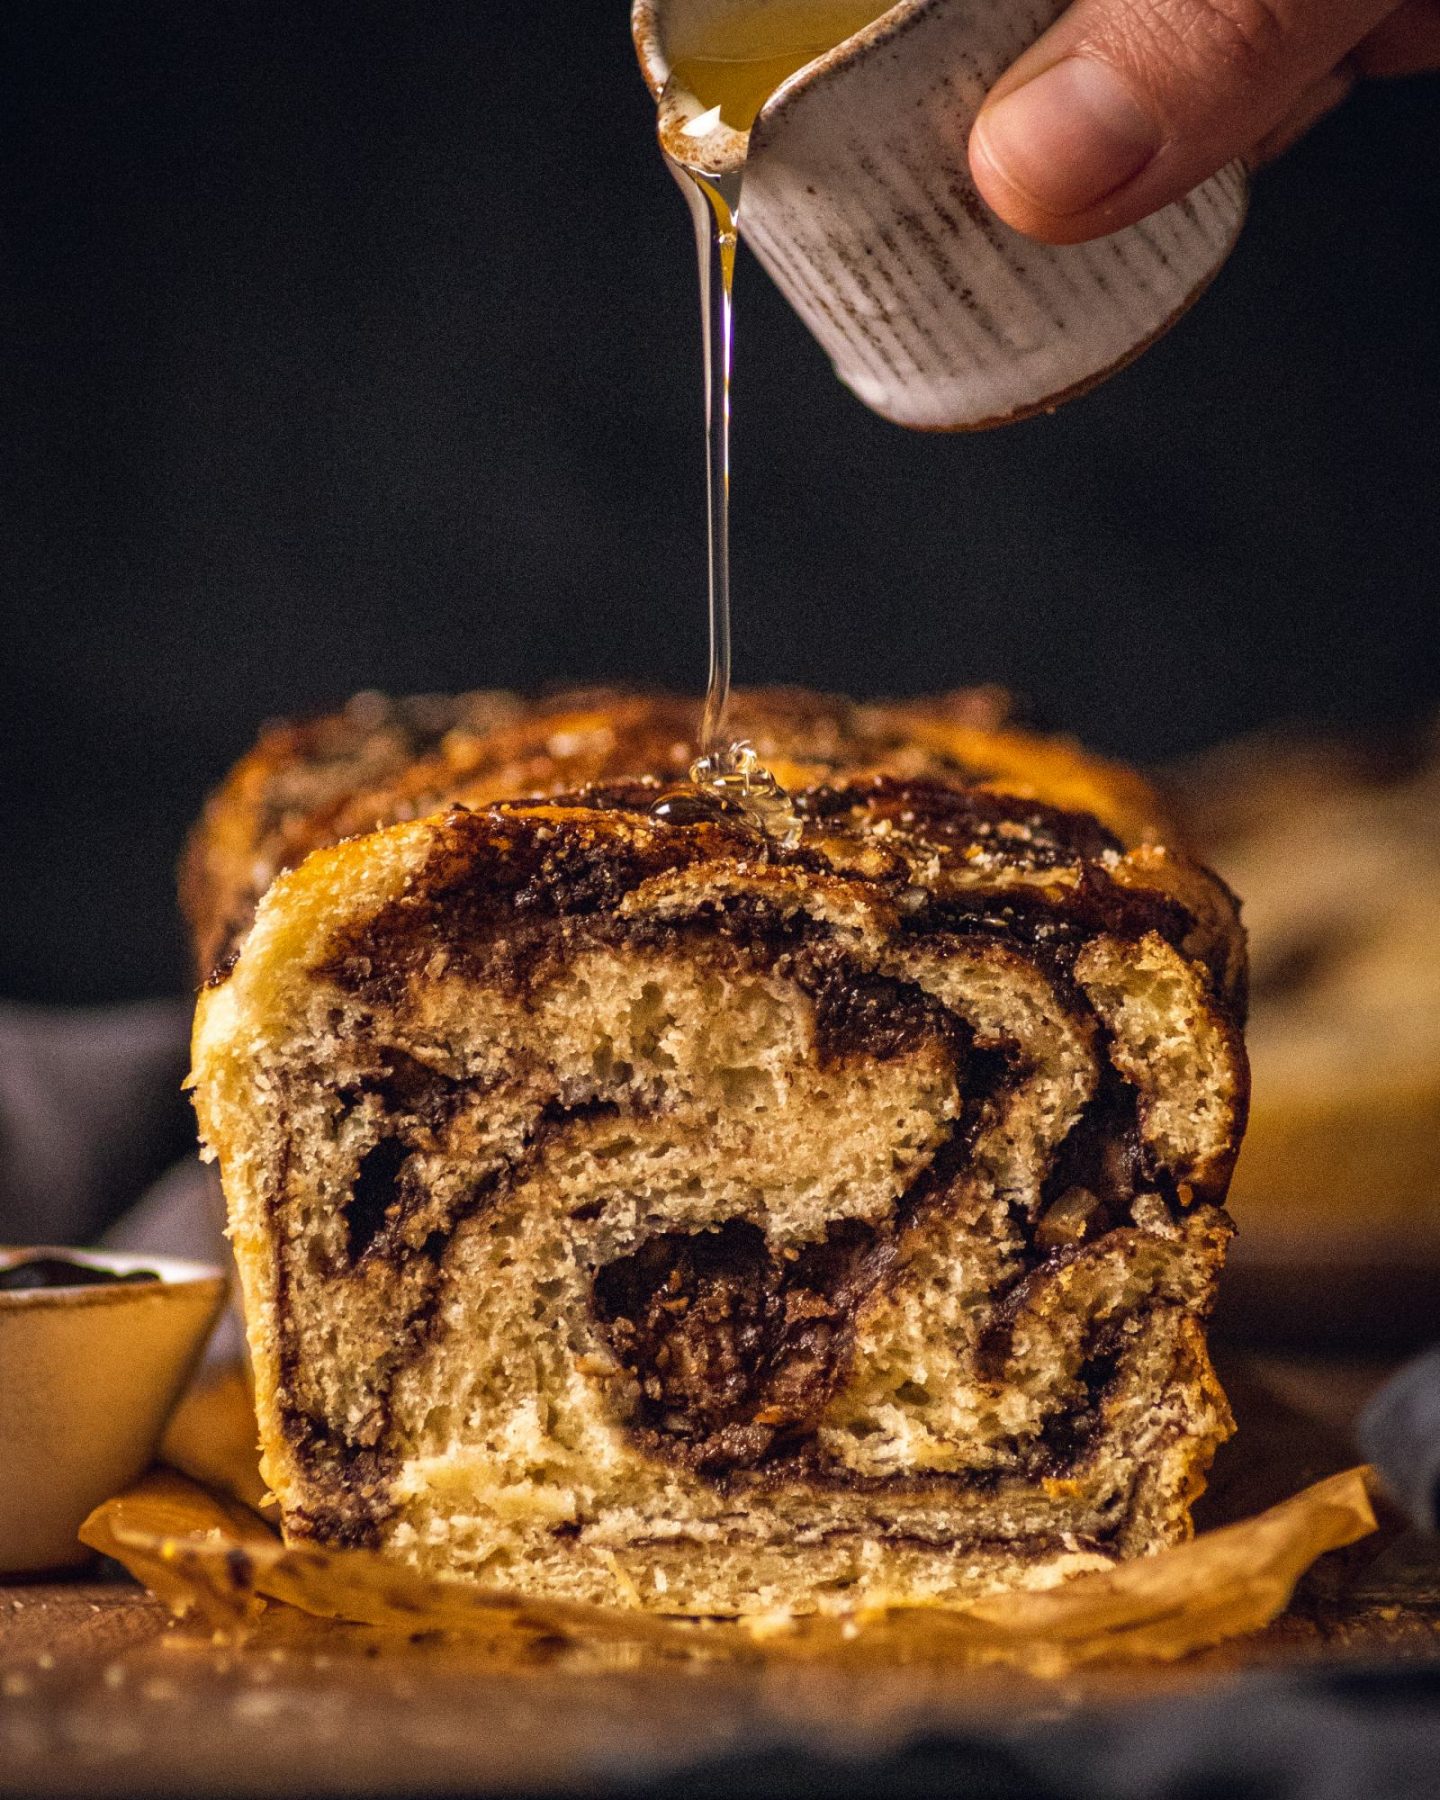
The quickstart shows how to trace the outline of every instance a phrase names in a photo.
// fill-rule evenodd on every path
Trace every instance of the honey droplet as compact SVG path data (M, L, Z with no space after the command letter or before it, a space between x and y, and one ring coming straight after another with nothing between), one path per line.
M667 790L650 807L651 816L673 825L689 825L713 823L727 816L731 818L743 817L738 807L721 795L688 785Z
M790 796L760 760L752 745L742 740L695 760L689 772L690 786L663 794L652 808L652 814L674 824L713 822L720 817L740 820L787 850L798 846L804 826Z

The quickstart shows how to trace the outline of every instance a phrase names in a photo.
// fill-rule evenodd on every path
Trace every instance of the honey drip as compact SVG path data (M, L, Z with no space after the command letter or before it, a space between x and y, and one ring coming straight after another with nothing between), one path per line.
M695 229L701 291L706 407L707 523L709 562L708 612L709 640L707 689L699 736L700 755L688 769L692 795L717 814L735 816L788 848L799 842L803 826L787 794L747 741L731 739L726 729L731 685L730 576L729 572L730 396L733 345L733 289L742 175L710 176L689 170L666 157L690 204ZM704 815L677 793L666 793L656 804L657 815L678 823Z
M731 681L729 530L731 382L733 347L733 290L741 184L741 175L705 177L687 171L668 158L690 206L695 230L701 294L706 420L709 657L706 697L700 732L701 763L722 757Z
M738 817L789 848L800 841L802 825L791 799L748 742L731 739L726 731L731 682L729 527L731 380L733 349L733 286L739 234L743 167L721 175L667 156L666 160L686 196L695 228L700 278L706 401L709 662L697 760L689 770L690 789L668 792L655 804L656 815L681 823L712 813ZM769 4L723 11L703 45L675 57L670 82L693 96L706 110L695 121L703 137L718 119L736 131L748 132L768 97L791 75L888 9L872 0L769 0Z

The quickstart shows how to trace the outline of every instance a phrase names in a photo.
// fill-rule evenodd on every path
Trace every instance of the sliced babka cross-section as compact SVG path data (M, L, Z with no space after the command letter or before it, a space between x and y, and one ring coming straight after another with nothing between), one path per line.
M396 821L336 844L319 842L351 803L327 790L323 815L289 827L308 854L260 899L210 878L207 917L241 922L201 1000L195 1042L196 1097L205 1139L220 1160L244 1290L267 1477L291 1539L377 1546L416 1565L547 1594L690 1612L730 1613L858 1599L955 1599L1007 1584L1040 1585L1177 1541L1229 1418L1203 1331L1231 1226L1221 1206L1244 1121L1246 1074L1239 1022L1244 953L1231 896L1160 837L1146 790L1063 746L976 723L957 702L865 710L794 697L751 700L751 721L804 819L800 844L784 849L721 808L651 811L686 746L668 702L551 702L388 777L361 802ZM206 829L237 843L264 826L252 768L245 798L221 794ZM558 794L544 759L568 773L588 740L592 779ZM520 766L530 798L467 792ZM404 818L418 791L436 810Z

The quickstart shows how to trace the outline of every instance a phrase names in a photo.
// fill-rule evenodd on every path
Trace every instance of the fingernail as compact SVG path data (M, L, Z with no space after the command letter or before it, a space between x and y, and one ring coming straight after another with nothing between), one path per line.
M1043 211L1062 217L1085 211L1139 173L1153 158L1161 146L1161 131L1111 65L1086 57L1068 57L982 111L974 129L981 150L998 174Z

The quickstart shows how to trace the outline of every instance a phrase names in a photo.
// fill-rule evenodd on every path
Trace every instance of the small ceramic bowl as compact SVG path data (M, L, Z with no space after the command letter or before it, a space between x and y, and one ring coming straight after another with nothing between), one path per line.
M135 1481L153 1459L166 1420L191 1374L225 1299L226 1280L218 1267L146 1255L32 1247L0 1250L0 1269L42 1255L115 1272L155 1271L159 1281L0 1291L0 1574L41 1571L81 1563L91 1554L75 1538L78 1528L92 1508Z

